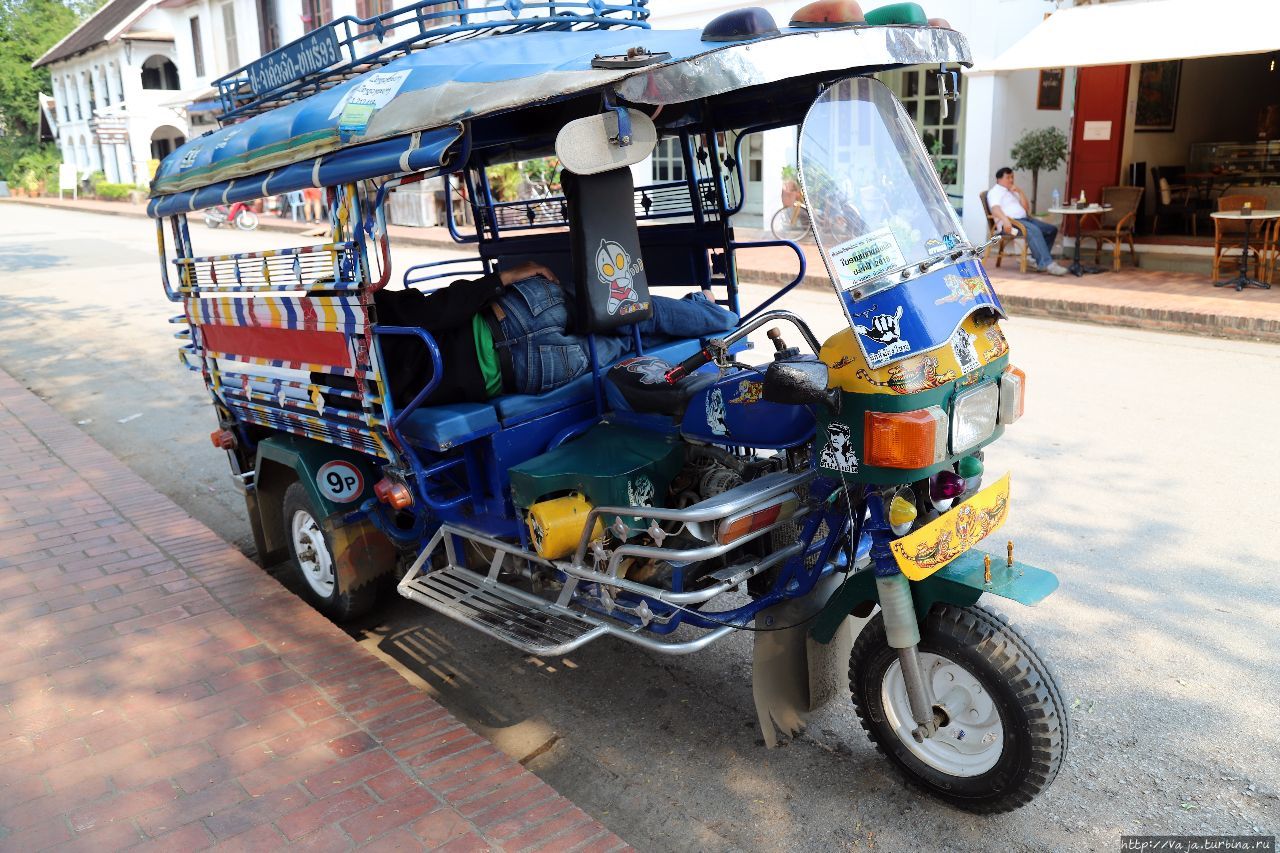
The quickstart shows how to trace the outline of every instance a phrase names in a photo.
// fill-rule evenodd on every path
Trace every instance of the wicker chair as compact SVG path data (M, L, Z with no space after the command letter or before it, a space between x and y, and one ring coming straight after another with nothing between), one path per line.
M1184 229L1189 223L1192 236L1197 236L1197 221L1203 209L1202 201L1196 193L1195 188L1183 183L1185 171L1184 167L1153 167L1152 173L1155 184L1155 210L1152 220L1152 234L1159 233L1159 223L1162 216L1180 216L1183 220ZM1161 180L1165 180L1165 186L1161 186Z
M997 252L995 266L999 267L1005 254L1006 246L1021 238L1022 242L1022 248L1019 257L1019 272L1027 273L1029 245L1026 238L1025 227L1019 222L1015 220L1010 220L1014 231L1013 235L1005 234L996 246ZM979 197L987 220L987 239L990 240L995 235L997 226L992 215L988 200L988 191L981 191ZM1016 252L1011 251L1009 256L1013 256ZM992 250L988 248L987 255Z
M1081 241L1091 239L1095 241L1095 265L1099 262L1103 243L1110 242L1113 247L1113 269L1119 272L1122 243L1127 241L1134 266L1139 266L1134 243L1134 229L1138 210L1144 191L1143 187L1104 187L1101 192L1101 203L1112 208L1097 216L1097 227L1083 232L1079 237Z
M1214 218L1215 238L1212 280L1218 282L1221 261L1232 253L1243 254L1243 239L1248 226L1250 235L1249 255L1256 258L1259 278L1269 273L1265 267L1269 266L1268 250L1273 226L1270 221L1262 220L1260 226L1255 229L1252 224L1241 221ZM1265 209L1267 199L1261 195L1235 194L1220 196L1217 206L1218 211L1239 211L1247 201L1254 209ZM1250 259L1243 258L1246 270Z

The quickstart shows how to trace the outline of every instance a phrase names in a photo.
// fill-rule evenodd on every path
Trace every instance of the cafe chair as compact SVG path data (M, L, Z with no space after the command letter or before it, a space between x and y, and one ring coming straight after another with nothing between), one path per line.
M1120 271L1122 243L1127 241L1134 267L1139 266L1134 243L1134 229L1139 207L1145 188L1113 186L1101 188L1101 203L1105 206L1110 205L1111 209L1085 218L1097 220L1097 227L1082 232L1079 236L1080 241L1091 239L1095 241L1094 264L1099 262L1103 243L1111 243L1113 247L1113 271Z
M1276 270L1280 260L1280 218L1269 220L1270 227L1267 240L1264 244L1263 252L1264 264L1259 279L1275 285Z
M1274 226L1270 220L1260 220L1257 227L1243 221L1214 218L1215 238L1212 277L1213 282L1219 281L1219 269L1224 258L1243 253L1243 243L1246 227L1250 227L1249 255L1256 261L1259 278L1269 272L1263 266L1268 263L1267 251ZM1266 209L1266 198L1260 195L1235 194L1221 196L1217 202L1217 211L1240 211L1246 202L1256 209ZM1249 259L1245 257L1244 262L1247 270Z
M1011 235L1005 234L996 246L996 259L995 266L999 267L1005 254L1006 247L1021 238L1022 246L1020 254L1014 248L1009 253L1011 257L1018 254L1019 258L1019 272L1027 273L1028 261L1028 243L1026 239L1025 228L1021 223L1015 220L1010 220L1015 233ZM989 206L987 191L981 191L979 197L987 220L987 238L988 242L995 234L997 227ZM988 256L992 248L987 248Z
M1159 233L1159 221L1161 217L1178 216L1183 219L1184 231L1189 221L1191 236L1197 236L1197 222L1199 213L1203 205L1194 187L1183 183L1185 170L1181 167L1152 167L1152 173L1156 191L1155 211L1152 220L1152 234Z

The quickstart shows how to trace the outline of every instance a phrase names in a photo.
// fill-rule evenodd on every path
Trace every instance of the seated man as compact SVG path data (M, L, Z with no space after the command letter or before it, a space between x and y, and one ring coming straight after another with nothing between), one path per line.
M445 376L423 405L484 401L502 394L542 394L561 387L591 369L587 338L569 333L570 307L554 273L540 263L526 262L511 269L474 280L459 280L442 289L427 293L411 289L378 291L374 296L379 325L420 327L431 333L439 346ZM652 296L653 316L637 324L642 335L690 338L729 331L737 325L738 316L711 301L705 291L680 299ZM417 337L383 336L384 369L394 400L403 407L426 385L431 376L431 362L425 345ZM630 326L596 337L597 358L604 367L631 350L633 338Z
M988 192L988 203L997 228L1005 233L1015 234L1009 220L1016 220L1025 227L1028 245L1038 271L1058 276L1066 275L1067 270L1053 261L1051 252L1058 230L1056 226L1030 216L1027 210L1028 203L1025 194L1014 182L1014 171L1009 167L1002 167L996 173L996 183Z

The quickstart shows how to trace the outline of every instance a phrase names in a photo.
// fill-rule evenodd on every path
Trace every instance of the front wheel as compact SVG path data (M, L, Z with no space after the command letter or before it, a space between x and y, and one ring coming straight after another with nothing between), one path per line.
M252 210L244 209L235 217L235 224L238 229L245 231L250 231L256 229L258 225L258 217Z
M851 654L850 681L856 711L871 740L912 783L958 807L977 813L1005 813L1028 803L1048 787L1062 765L1069 742L1069 720L1055 678L1031 646L1000 615L982 606L935 605L921 628L920 667L932 687L935 702L945 707L943 723L934 736L917 743L911 733L915 729L897 650L888 647L882 617L878 614L862 631Z
M286 491L282 503L282 516L293 562L305 596L316 608L337 622L349 621L369 611L376 602L377 585L369 582L354 590L341 590L336 570L336 562L330 534L321 526L319 517L305 488L300 482L293 482Z

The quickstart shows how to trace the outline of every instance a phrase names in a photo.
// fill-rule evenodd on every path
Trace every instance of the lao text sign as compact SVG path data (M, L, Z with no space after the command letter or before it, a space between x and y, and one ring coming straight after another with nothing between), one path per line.
M279 88L307 76L321 71L338 62L341 58L340 45L336 31L331 25L316 30L296 41L284 46L247 66L246 71L254 93L260 95Z

